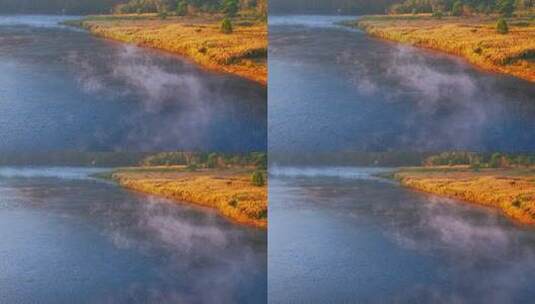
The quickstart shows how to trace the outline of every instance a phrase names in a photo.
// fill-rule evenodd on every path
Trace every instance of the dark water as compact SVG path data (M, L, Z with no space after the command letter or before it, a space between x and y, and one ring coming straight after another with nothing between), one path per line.
M96 38L83 31L57 25L66 18L46 16L0 16L0 151L55 150L137 150L190 150L245 151L266 149L267 134L266 109L267 97L265 87L237 77L209 72L180 57Z
M376 170L357 168L325 168L307 169L273 168L270 183L269 280L270 303L532 303L535 295L535 230L514 226L509 220L493 210L405 189L394 183L371 177Z
M230 223L210 210L197 208L122 190L115 185L87 178L89 170L72 168L48 168L26 169L0 168L0 303L260 303L265 303L267 296L267 237L265 231L245 228Z
M270 18L269 89L269 150L278 153L307 151L371 151L410 150L427 151L461 149L487 151L535 151L535 85L512 77L480 71L458 58L372 38L359 31L332 24L349 17L307 16L274 16Z

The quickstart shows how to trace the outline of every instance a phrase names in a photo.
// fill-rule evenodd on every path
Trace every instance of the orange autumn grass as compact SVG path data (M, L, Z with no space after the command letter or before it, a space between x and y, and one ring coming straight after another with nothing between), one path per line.
M512 75L535 83L535 21L528 17L517 17L508 19L509 33L505 34L499 34L496 29L496 16L450 17L434 18L429 15L394 15L390 16L367 16L353 24L370 34L377 37L445 52L463 57L473 64L485 70Z
M129 189L182 202L188 202L217 209L221 214L238 223L265 229L267 228L267 186L254 186L251 182L252 169L204 169L193 172L189 172L179 165L175 167L147 167L118 169L111 174L111 178L115 180L122 186Z
M486 169L475 171L467 167L459 166L457 167L438 167L404 168L394 173L394 178L398 179L402 185L418 190L500 209L509 217L520 223L534 225L535 221L535 168Z
M204 15L179 17L173 16L162 20L154 14L145 14L143 15L115 15L91 16L78 21L67 22L68 24L83 27L96 36L134 44L141 46L159 49L187 57L204 67L212 70L234 74L257 82L266 85L267 81L267 24L252 17L237 17L233 19L233 33L225 34L220 31L222 16L218 15Z

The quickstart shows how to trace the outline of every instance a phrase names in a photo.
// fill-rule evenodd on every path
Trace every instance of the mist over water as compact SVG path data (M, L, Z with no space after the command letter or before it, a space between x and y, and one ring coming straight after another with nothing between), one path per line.
M115 184L99 181L88 176L95 170L77 168L1 168L0 173L0 258L2 300L11 303L220 303L261 303L267 301L267 232L234 225L210 210L134 193L120 189Z
M270 151L279 153L321 151L390 151L395 150L428 151L463 149L483 151L527 151L535 149L535 86L529 82L502 75L483 72L455 57L373 38L355 29L347 28L336 24L352 17L320 16L270 16L270 36L269 123Z
M45 16L1 16L0 21L0 137L0 151L25 151L37 148L41 151L58 150L126 150L130 151L187 150L247 151L254 150L265 150L267 145L266 88L252 82L230 75L209 72L183 58L161 52L96 38L83 31L57 24L65 18Z
M535 235L533 229L516 226L497 211L406 189L395 183L377 178L368 169L346 168L354 174L333 174L335 168L316 168L314 175L277 174L270 179L269 292L272 303L302 302L313 303L338 302L389 303L530 303L535 293L531 283L535 278ZM279 172L293 172L294 169L279 168Z

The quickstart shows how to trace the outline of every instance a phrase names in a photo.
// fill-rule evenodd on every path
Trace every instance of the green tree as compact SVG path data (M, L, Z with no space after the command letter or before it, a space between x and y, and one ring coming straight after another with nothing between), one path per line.
M489 167L494 168L498 168L500 165L501 156L503 156L499 153L493 153L489 162Z
M232 24L230 18L226 17L222 20L221 27L220 29L222 33L229 34L233 32L233 29Z
M497 22L496 27L498 33L503 34L507 34L509 30L508 31L508 26L506 21L504 18L500 18Z
M452 7L452 11L451 12L453 16L461 16L463 12L463 5L462 1L459 0L455 2Z
M215 153L211 153L208 157L207 162L206 164L208 168L215 168L217 167L218 159L218 155Z
M266 185L265 184L265 179L264 174L263 172L259 170L255 170L252 175L251 178L251 182L254 186L258 186L258 187Z

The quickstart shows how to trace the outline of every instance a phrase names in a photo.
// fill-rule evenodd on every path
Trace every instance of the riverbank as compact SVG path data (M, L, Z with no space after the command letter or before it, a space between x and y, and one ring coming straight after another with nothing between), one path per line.
M154 48L187 57L205 68L216 71L234 74L254 81L263 85L267 85L267 24L252 17L239 17L233 18L233 33L225 34L220 31L222 16L218 15L186 16L180 17L172 16L162 19L154 14L144 14L142 15L111 15L89 16L81 20L67 22L67 24L84 28L94 35L140 46Z
M267 229L267 185L261 186L252 186L251 179L252 169L245 168L233 169L200 169L190 173L185 166L163 166L161 167L135 167L118 169L102 177L110 178L125 188L182 202L184 201L203 206L217 209L224 216L238 223L260 228Z
M450 17L435 18L430 15L379 15L377 16L366 16L354 22L347 23L347 25L357 27L376 37L440 51L459 56L464 58L476 66L488 71L502 73L515 76L529 81L535 82L535 23L532 17L516 17L507 19L509 30L508 34L499 34L496 30L496 16Z
M418 167L402 168L394 172L392 177L399 181L402 185L417 190L457 199L468 202L500 209L506 215L519 223L531 225L535 225L535 168L480 169L475 171L466 166L444 167Z

